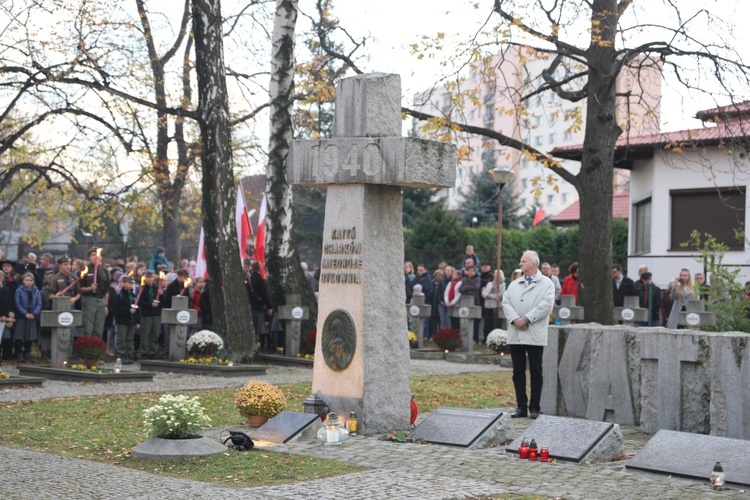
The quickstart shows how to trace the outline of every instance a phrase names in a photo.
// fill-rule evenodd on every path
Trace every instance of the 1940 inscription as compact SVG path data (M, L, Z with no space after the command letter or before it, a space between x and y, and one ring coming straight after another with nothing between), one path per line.
M334 228L323 245L323 253L321 261L321 273L320 282L334 284L362 284L361 269L363 268L362 243L357 242L357 233L356 226L344 228Z
M316 177L321 173L326 176L333 177L341 169L350 172L351 176L361 171L368 175L375 175L381 172L383 167L383 158L379 144L372 142L370 143L352 143L347 150L336 144L329 144L322 146L313 146L310 157L312 172Z

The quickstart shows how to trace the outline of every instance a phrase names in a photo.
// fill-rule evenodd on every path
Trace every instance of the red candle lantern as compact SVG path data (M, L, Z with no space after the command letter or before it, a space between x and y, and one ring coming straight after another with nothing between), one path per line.
M540 452L540 458L541 462L549 462L549 451L547 446L542 446Z
M519 458L524 459L528 459L529 453L529 443L527 438L525 437L524 436L518 450L519 454Z
M530 445L529 444L528 457L529 461L537 461L538 455L538 449L536 441L532 438Z

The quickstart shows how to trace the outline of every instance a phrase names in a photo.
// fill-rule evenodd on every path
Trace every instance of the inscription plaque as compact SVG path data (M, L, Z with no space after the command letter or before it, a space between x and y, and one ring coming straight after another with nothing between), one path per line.
M699 314L693 312L686 315L686 321L688 325L693 326L698 326L700 323L701 319Z
M750 485L750 441L668 430L663 429L658 431L636 455L625 464L628 469L633 469L702 479L707 481L715 462L721 462L726 475L727 482L740 485Z
M188 311L179 311L176 315L176 320L181 324L186 324L190 322L190 315Z
M634 311L632 309L626 308L621 311L621 316L624 321L632 321L635 315Z
M530 439L535 439L539 446L548 445L550 456L559 459L580 462L613 428L615 424L604 422L597 422L580 419L540 415L522 434L506 447L506 451L517 453L521 442L524 436Z
M459 317L462 318L468 318L469 316L469 311L468 307L460 307L459 310Z
M291 314L292 318L293 318L297 320L303 319L302 318L304 314L304 310L299 306L292 308Z
M566 319L570 318L571 314L571 310L570 309L566 307L562 307L561 309L560 307L558 314L560 319Z
M319 416L314 414L283 411L250 434L252 439L267 441L277 443L286 443L301 435L306 430L313 426L315 432L322 425ZM317 420L318 425L315 424Z
M409 310L410 315L413 316L418 316L420 313L420 308L417 306L411 306Z
M68 312L63 312L58 315L58 324L64 327L68 327L72 325L74 320L74 318L72 314Z
M503 412L499 410L479 410L443 407L439 407L422 422L410 435L416 439L431 443L465 447L470 447L501 418Z

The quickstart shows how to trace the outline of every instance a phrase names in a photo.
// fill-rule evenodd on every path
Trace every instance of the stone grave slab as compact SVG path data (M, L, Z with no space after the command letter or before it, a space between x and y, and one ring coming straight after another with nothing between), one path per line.
M491 446L505 443L513 439L513 427L509 414L500 410L480 410L459 408L439 407L414 429L410 435L417 440L438 444L461 447L471 449L481 449Z
M9 388L28 387L42 387L44 382L46 379L41 377L17 376L11 375L10 378L0 379L0 390Z
M659 430L636 455L633 459L626 462L626 468L707 480L716 462L721 462L726 476L727 482L740 485L750 485L750 441L714 436L667 430Z
M572 418L541 415L519 437L506 447L506 451L517 453L521 442L524 436L530 440L535 439L539 447L546 445L549 449L550 456L560 460L574 461L580 463L587 461L610 461L619 456L624 455L624 446L619 425L607 422L596 422Z
M99 383L122 382L152 382L156 373L141 371L122 371L118 374L111 370L107 370L93 371L89 370L81 371L68 368L57 368L45 366L21 365L17 367L21 376L40 377L50 380L66 381L73 382L95 382Z
M275 443L285 443L292 442L302 439L314 439L322 425L320 418L317 414L302 413L286 411L282 412L251 433L250 437L255 440L269 441Z
M188 363L160 360L139 360L141 369L147 369L156 372L166 372L193 375L198 375L220 377L240 377L265 375L268 365L236 364L232 366L222 365L208 365L197 363Z

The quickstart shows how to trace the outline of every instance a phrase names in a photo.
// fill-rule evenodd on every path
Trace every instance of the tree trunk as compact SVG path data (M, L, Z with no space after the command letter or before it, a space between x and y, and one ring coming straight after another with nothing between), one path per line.
M310 309L310 319L303 326L303 335L316 326L317 304L313 292L302 271L293 235L292 202L292 190L287 181L287 162L290 143L292 139L292 124L291 113L293 101L294 59L294 42L298 0L277 0L272 43L272 53L270 93L271 128L269 146L269 163L267 173L267 195L268 209L266 223L267 230L266 261L272 303L276 306L285 303L285 295L292 293L299 294Z
M210 294L214 329L226 337L232 361L244 361L250 359L255 354L255 335L253 330L250 307L241 269L235 221L236 186L234 181L228 101L223 54L222 23L220 0L193 0L194 34L199 101L197 110L202 142L202 209L208 272L211 279Z
M585 307L586 320L603 324L614 324L614 312L611 271L612 261L612 217L613 173L615 143L621 132L616 121L615 103L616 61L615 40L617 21L617 0L595 0L592 11L592 27L591 44L587 51L589 73L587 85L588 90L585 141L577 188L580 198L580 229L579 252L581 304Z

